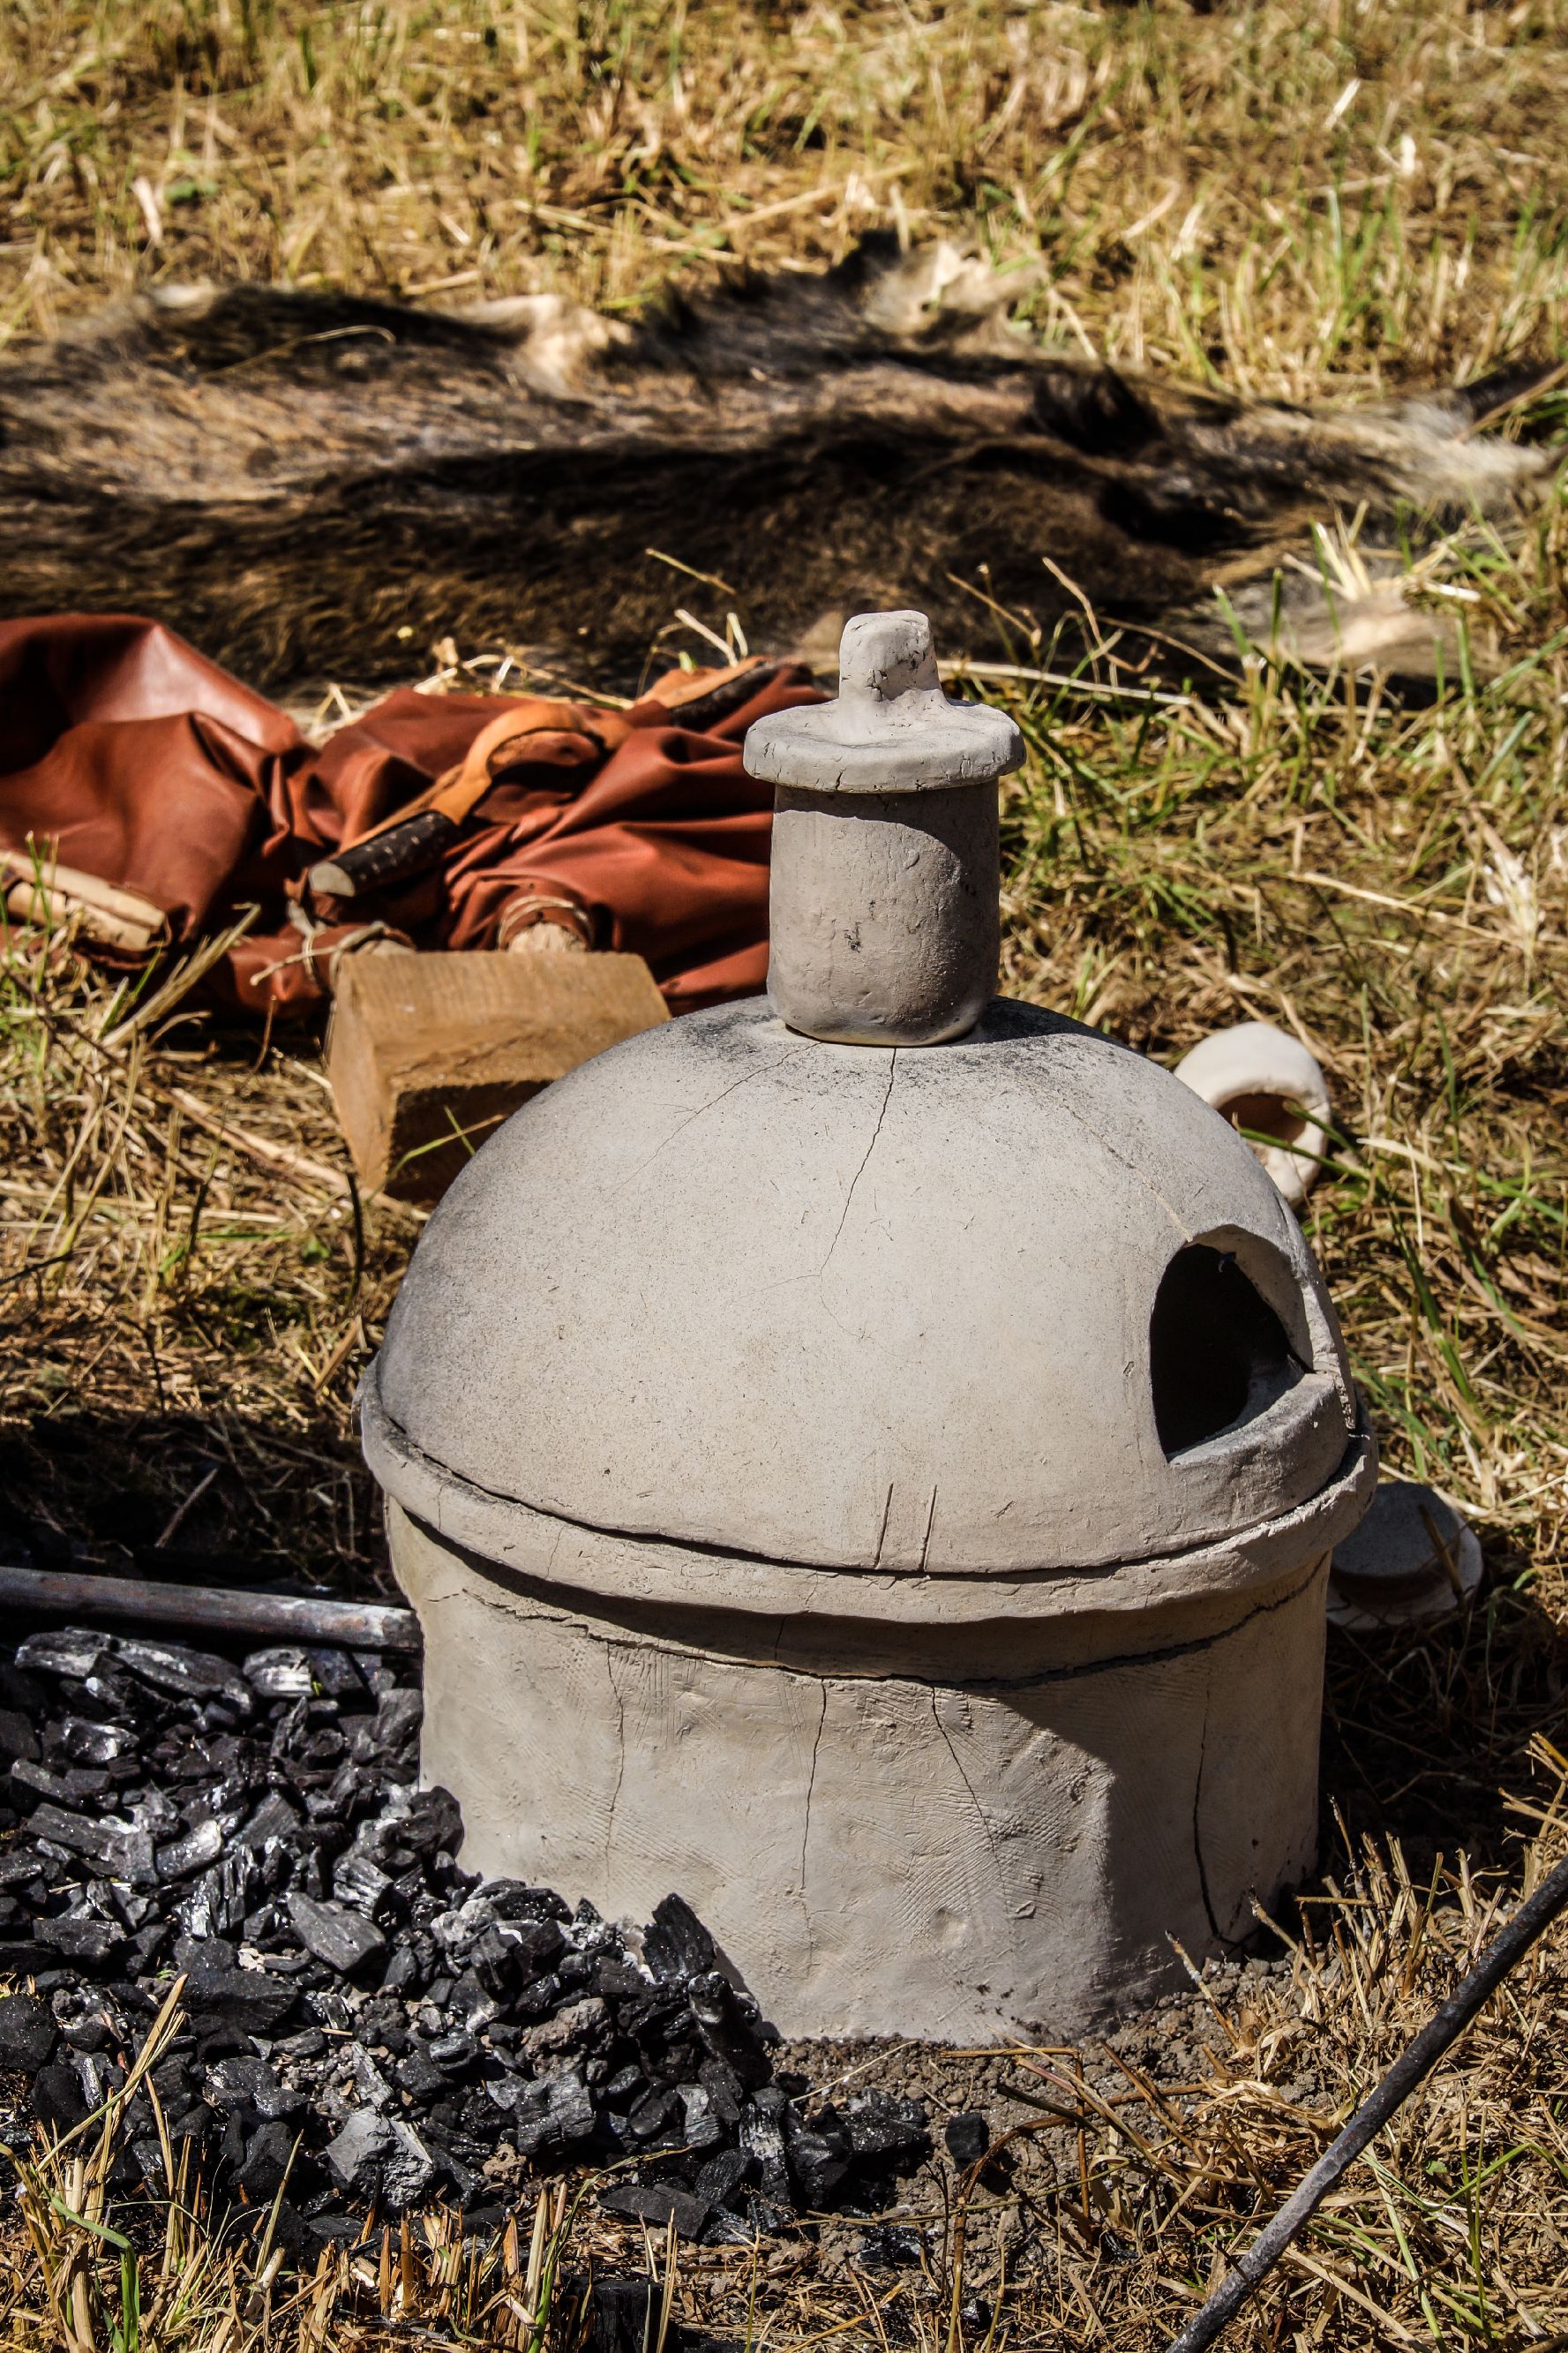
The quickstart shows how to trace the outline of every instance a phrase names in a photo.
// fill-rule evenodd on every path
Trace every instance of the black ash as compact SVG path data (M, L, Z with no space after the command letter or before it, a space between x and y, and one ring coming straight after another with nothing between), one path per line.
M752 2000L718 1968L711 1937L679 1895L668 1896L639 1932L543 1890L459 1870L460 1814L449 1794L415 1787L421 1704L415 1662L339 1650L272 1648L235 1662L183 1645L72 1630L36 1633L0 1659L0 1981L34 1987L0 1999L0 2072L37 2126L65 2132L114 2093L176 1976L184 1976L184 2025L153 2074L166 2133L222 2194L264 2208L285 2190L281 2229L298 2242L357 2234L367 2209L395 2214L440 2197L479 2214L505 2201L521 2171L572 2162L615 2168L603 2205L710 2243L747 2241L816 2211L877 2213L931 2147L922 2108L881 2094L814 2105L801 2079L773 2074L772 2036ZM142 2093L130 2106L127 2169L161 2186L167 2171L151 2101Z

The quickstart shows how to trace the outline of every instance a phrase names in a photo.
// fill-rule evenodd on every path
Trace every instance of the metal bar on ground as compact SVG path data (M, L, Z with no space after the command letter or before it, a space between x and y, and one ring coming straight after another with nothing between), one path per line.
M1268 2224L1191 2321L1170 2344L1166 2353L1202 2353L1249 2297L1352 2164L1453 2044L1495 1989L1568 1904L1568 1861L1566 1857L1518 1908L1473 1968L1388 2071L1272 2221Z
M0 1566L0 1603L45 1614L204 1629L217 1634L255 1636L374 1650L417 1651L422 1645L414 1611L398 1606L350 1603L317 1598Z

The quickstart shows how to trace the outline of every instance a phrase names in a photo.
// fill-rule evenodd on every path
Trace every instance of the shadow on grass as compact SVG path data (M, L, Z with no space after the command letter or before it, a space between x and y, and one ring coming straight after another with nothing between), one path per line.
M388 1598L391 1593L377 1491L353 1439L332 1413L292 1429L250 1416L218 1412L113 1415L68 1409L13 1418L0 1427L0 1557L45 1568L240 1587L304 1581L348 1598Z
M1367 1636L1329 1629L1321 1777L1325 1865L1335 1845L1335 1814L1353 1848L1366 1836L1398 1840L1413 1876L1426 1878L1439 1854L1451 1863L1462 1850L1474 1871L1517 1875L1521 1843L1535 1834L1563 1776L1555 1758L1568 1714L1568 1637L1534 1596L1528 1561L1484 1534L1488 1575L1469 1604L1446 1620Z

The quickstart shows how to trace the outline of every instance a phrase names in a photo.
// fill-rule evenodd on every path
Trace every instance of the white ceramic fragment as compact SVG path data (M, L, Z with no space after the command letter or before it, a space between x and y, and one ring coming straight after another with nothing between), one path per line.
M1387 1479L1376 1487L1363 1520L1335 1547L1329 1587L1328 1613L1331 1622L1358 1632L1443 1618L1460 1608L1480 1585L1484 1564L1479 1539L1457 1508L1426 1483Z
M1175 1075L1236 1127L1276 1140L1251 1145L1282 1196L1294 1208L1300 1208L1321 1172L1331 1112L1326 1082L1318 1061L1299 1039L1269 1024L1248 1022L1209 1034L1175 1066Z

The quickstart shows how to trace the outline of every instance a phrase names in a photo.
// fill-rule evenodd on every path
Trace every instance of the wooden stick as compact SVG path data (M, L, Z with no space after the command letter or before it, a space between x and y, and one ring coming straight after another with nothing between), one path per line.
M163 938L163 917L153 909L157 925L132 920L31 878L10 881L4 890L4 906L9 920L19 924L62 928L72 921L92 943L137 954L148 954Z
M139 894L108 883L98 877L41 855L37 859L20 850L0 850L0 871L11 882L58 895L85 908L93 909L156 937L166 932L167 921L163 909Z

